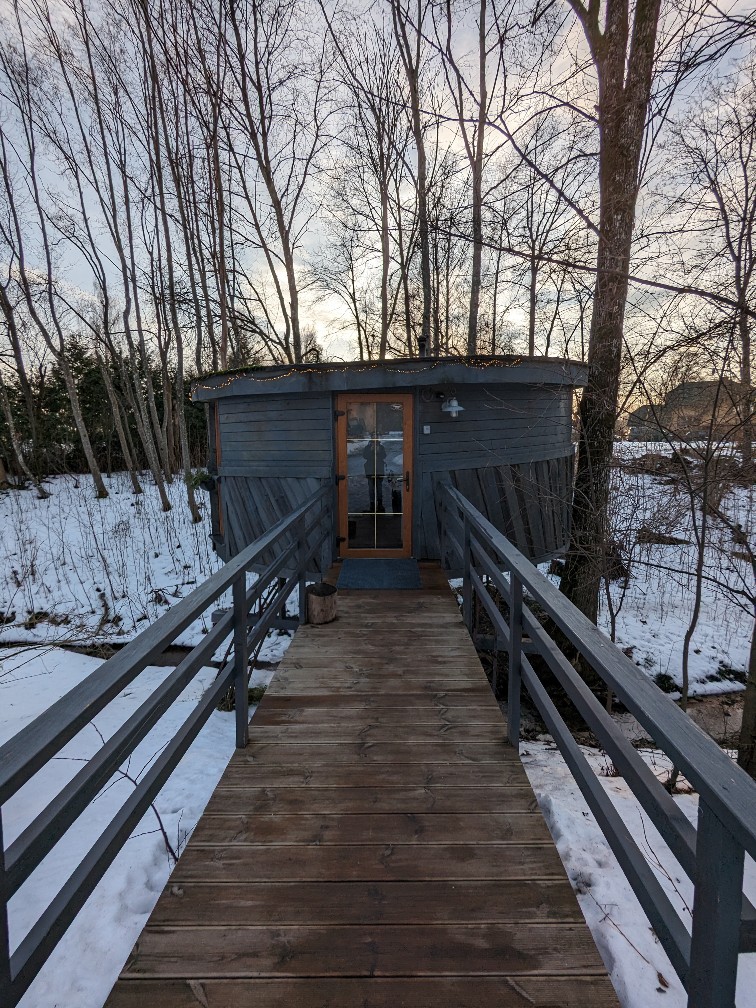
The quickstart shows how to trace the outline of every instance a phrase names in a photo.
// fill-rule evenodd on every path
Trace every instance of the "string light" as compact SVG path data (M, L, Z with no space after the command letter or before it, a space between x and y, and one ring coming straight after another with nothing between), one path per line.
M418 375L437 369L441 364L452 363L462 363L465 367L481 371L494 367L513 367L523 363L523 357L505 358L445 358L429 359L428 366L407 368L392 366L392 360L363 364L353 364L341 367L325 365L314 366L303 364L290 366L287 370L275 375L264 375L255 369L238 372L227 376L224 381L207 384L198 381L193 384L194 391L220 391L228 388L239 380L249 380L259 383L273 383L295 376L305 375L361 373L378 369L385 369L397 374Z

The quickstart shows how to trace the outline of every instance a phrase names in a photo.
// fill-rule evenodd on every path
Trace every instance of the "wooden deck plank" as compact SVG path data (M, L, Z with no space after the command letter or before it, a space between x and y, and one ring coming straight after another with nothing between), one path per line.
M486 684L481 678L480 671L468 655L449 656L447 652L441 656L440 649L438 654L424 652L422 656L414 659L405 652L384 650L374 656L367 652L352 652L348 658L338 654L323 651L314 657L281 665L274 682L282 676L299 679L305 685L317 677L327 681L337 682L341 678L347 678L356 674L368 677L377 684L383 677L401 677L416 692L414 679L427 679L439 677L446 679L458 679L484 688Z
M185 883L169 886L161 896L150 918L150 925L173 926L192 925L201 919L205 925L248 924L263 917L268 924L425 924L430 917L437 923L516 923L523 919L538 922L580 923L583 919L574 894L566 879L546 881L519 880L499 883L492 895L490 882L391 882L378 884L371 882L256 882L240 891L233 885L209 883Z
M316 681L296 679L283 672L267 689L272 695L303 696L330 693L336 688L347 694L360 695L380 693L398 698L407 682L400 673L384 675L374 681L364 675L359 675L339 681L328 680L324 677ZM466 693L479 699L485 694L485 687L465 679L421 678L412 678L412 692L423 693L430 697L436 696L442 688L446 693Z
M305 787L218 788L206 807L206 815L229 814L241 815L340 814L392 813L408 815L430 813L438 814L500 813L505 807L508 813L533 813L537 806L530 788L478 787L405 786L318 788L309 785ZM352 774L353 783L357 774ZM540 812L535 813L542 820Z
M353 925L310 926L306 925L211 927L149 927L144 930L123 972L129 976L200 977L338 977L467 976L535 976L555 972L582 976L601 975L605 970L586 924L519 924Z
M465 788L471 786L470 770L468 766L455 764L411 763L407 764L367 764L360 767L358 782L361 788L396 790L397 781L401 782L402 789L419 785L428 788L444 786L448 789L454 787ZM355 787L354 768L348 764L308 766L288 765L267 765L265 771L265 789L299 788L304 787L335 789ZM532 791L521 764L512 762L504 764L477 764L474 769L474 786L502 787L501 802L518 801L519 797L515 789L522 788L528 796L528 804L535 801ZM247 767L232 762L219 785L219 792L234 788L254 788L256 780ZM326 796L329 801L336 800L333 794ZM513 789L514 794L505 793L504 789Z
M479 813L407 813L386 812L370 813L276 813L212 814L204 816L193 837L194 847L212 846L263 845L280 842L283 836L289 845L325 845L336 844L373 845L377 842L388 844L468 843L472 836L479 845L494 843L549 843L550 835L539 813ZM245 793L235 792L234 797Z
M396 699L379 693L365 693L359 696L344 696L333 691L329 693L296 697L276 696L269 692L265 692L265 705L258 708L258 712L285 711L305 708L313 711L341 709L345 711L355 710L385 713L398 710ZM416 693L409 688L402 692L400 711L404 712L417 710L426 713L437 711L465 711L469 709L488 708L500 715L500 710L491 693L478 695L463 693L453 693L441 686L434 694Z
M337 642L325 644L317 649L317 654L306 658L281 663L281 671L287 672L292 669L323 668L329 672L339 671L341 663L348 661L353 666L363 664L365 673L374 675L383 671L411 672L421 666L419 674L428 674L427 669L450 674L456 671L461 679L468 675L480 682L479 671L468 651L444 647L443 641L434 643L433 648L423 648L421 657L415 658L399 645L393 636L394 646L379 643L363 644L345 644L349 649L349 657L345 660L343 647Z
M249 747L234 754L105 1007L230 1008L253 1003L258 1008L477 1008L537 1005L541 1008L616 1008L616 999L515 749L507 744L505 724L449 591L427 590L404 592L340 592L338 622L299 630L251 722ZM439 574L427 567L422 583L437 585Z
M241 761L250 766L277 765L353 764L374 763L429 763L474 765L488 763L501 764L507 762L519 762L518 756L510 747L489 742L467 743L441 739L435 742L400 743L366 741L362 742L307 744L297 744L282 742L251 743L243 752Z
M144 1008L150 1004L162 1008L244 1008L253 1004L255 1008L433 1008L534 1008L617 1008L616 996L606 976L577 977L560 976L545 977L449 978L340 978L336 979L318 978L276 980L258 979L252 987L248 980L162 980L128 979L118 984L108 1002L108 1008Z
M271 844L254 848L233 846L204 848L190 844L174 869L172 882L203 881L249 883L264 879L279 881L489 880L493 882L503 879L556 879L564 877L564 869L552 843L504 845L500 844L478 845L474 842L466 844L404 844L297 846Z
M257 724L250 728L250 740L254 743L276 742L295 743L335 743L368 741L383 742L432 743L440 740L453 739L459 741L473 742L506 740L506 727L503 722L486 724L457 725L441 724L414 724L380 725L359 722L355 724L318 725L314 724L275 726Z
M363 726L399 726L427 724L473 726L484 724L503 726L503 718L497 706L482 706L460 709L436 706L430 707L398 710L393 707L378 709L358 707L325 707L315 708L308 705L291 706L287 709L269 709L268 705L260 709L255 716L253 726L254 730L264 727L276 726L303 725L315 727L329 727L345 724Z
M123 971L128 976L215 977L403 976L454 975L537 975L555 972L582 976L606 972L586 925L517 923L472 925L291 926L181 927L147 927Z

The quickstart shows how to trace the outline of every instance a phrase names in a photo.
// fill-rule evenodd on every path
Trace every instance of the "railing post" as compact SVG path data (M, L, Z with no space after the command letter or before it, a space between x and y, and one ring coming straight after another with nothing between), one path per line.
M691 958L686 984L688 995L688 1008L734 1008L738 960L744 865L744 851L704 801L700 799L696 847L696 874L692 921Z
M2 824L2 812L0 808L0 900L3 904L0 908L0 1004L9 1006L15 1003L12 998L8 912L9 893L7 886L7 877L5 867L5 853Z
M234 656L234 689L236 720L236 748L244 748L248 745L249 731L248 684L249 677L247 639L248 635L246 597L246 573L244 570L233 583L233 598Z
M509 635L509 662L508 685L507 720L508 738L511 745L518 746L520 735L521 660L522 622L522 584L515 574L513 570L510 570L510 589L509 606L510 612Z
M462 548L463 570L463 604L462 609L463 619L468 631L472 634L472 583L470 575L471 567L471 532L469 519L465 513L463 523L463 539Z
M445 509L446 505L444 496L438 497L437 511L439 523L439 546L440 562L442 567L447 567L446 556L447 552L446 541L446 524Z
M306 532L306 525L305 516L302 516L297 523L296 531L298 548L297 549L297 560L299 576L298 589L299 623L302 625L307 623L306 571L306 551L307 547Z

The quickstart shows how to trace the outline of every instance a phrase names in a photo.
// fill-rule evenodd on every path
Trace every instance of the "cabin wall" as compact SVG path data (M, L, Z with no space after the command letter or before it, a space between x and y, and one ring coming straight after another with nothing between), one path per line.
M484 467L494 464L531 461L549 458L571 445L571 389L561 386L498 386L467 386L456 389L458 399L465 410L454 420L441 411L441 404L438 400L425 401L421 392L418 405L418 452L426 471L458 470ZM430 426L430 433L424 435L423 427Z
M419 393L416 485L418 492L415 544L416 556L438 559L440 551L435 489L440 482L451 483L531 560L538 562L552 557L565 550L569 537L574 451L571 441L572 389L566 385L495 385L456 387L457 396L464 410L455 420L442 413L440 401ZM426 424L431 432L423 433Z
M229 559L267 532L282 518L287 516L328 481L313 477L223 476L220 485L220 496L226 531L224 537L224 558ZM333 562L333 542L328 538L316 554L308 573L314 576L326 572ZM255 569L260 569L271 562L294 541L293 534L284 538L274 547L262 554ZM314 529L308 539L308 545L314 545L319 531Z
M415 389L413 553L420 559L438 559L441 553L434 491L440 482L451 482L531 560L542 561L565 550L569 536L574 451L571 441L572 388L564 385L457 385L454 390L464 410L456 420L444 413L433 389ZM210 469L218 480L212 499L213 537L220 555L227 561L297 507L321 485L335 486L334 403L331 392L285 396L270 395L217 399L209 408ZM332 559L332 544L326 543L313 566L313 575L327 571ZM273 553L261 560L269 564Z
M221 452L219 474L227 476L245 475L296 478L332 478L334 453L333 440L333 406L330 394L284 398L273 396L258 396L240 399L224 399L217 402Z
M442 483L449 483L457 489L482 513L526 556L535 563L550 559L565 551L569 540L574 454L570 453L561 457L534 462L435 472L424 475L422 483L421 513L417 528L415 548L419 557L440 558L441 552L435 490Z
M215 403L217 431L216 471L218 482L215 494L219 522L217 548L223 559L228 560L289 514L323 485L332 485L334 472L333 409L330 394L284 398L275 395L219 400ZM316 556L310 574L317 575L328 569L332 562L332 543L327 541ZM278 547L261 557L261 567L270 562L290 543L282 541Z

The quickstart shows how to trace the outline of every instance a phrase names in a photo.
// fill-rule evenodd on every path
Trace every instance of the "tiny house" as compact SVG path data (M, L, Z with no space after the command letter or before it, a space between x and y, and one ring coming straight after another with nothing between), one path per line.
M527 556L538 563L564 551L569 535L573 469L572 412L574 389L584 384L588 370L583 364L561 358L493 357L395 359L377 362L306 364L258 367L203 377L193 385L193 400L208 405L209 463L213 543L223 559L228 560L324 485L333 487L333 550L325 546L314 573L323 572L338 557L407 557L440 559L440 545L434 492L439 482L450 482Z

